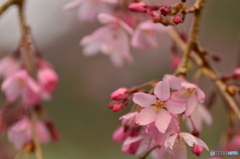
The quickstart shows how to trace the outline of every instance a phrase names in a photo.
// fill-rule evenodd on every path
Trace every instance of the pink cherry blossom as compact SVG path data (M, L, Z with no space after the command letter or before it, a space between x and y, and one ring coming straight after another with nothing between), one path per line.
M136 154L138 149L140 145L140 142L142 138L142 136L137 136L139 137L128 137L123 144L121 149L122 151L123 152L127 154Z
M26 117L23 118L18 121L18 122L11 126L8 130L8 139L12 142L16 149L20 149L26 144L32 141L32 127L30 119ZM50 141L50 136L48 131L46 127L43 123L39 121L37 124L37 130L39 141L42 143L46 143Z
M203 122L207 124L207 125L211 125L212 123L212 117L210 113L208 111L202 104L198 104L198 105L191 115L192 123L193 121L194 125L197 130L197 131L201 132L202 128ZM193 127L192 124L188 118L186 120L187 126L189 130L189 131L193 131Z
M37 104L39 101L40 88L39 87L35 81L30 77L26 71L27 70L19 70L7 78L2 84L2 90L5 94L8 102L12 102L16 100L17 98L21 96L22 98L22 103L27 106Z
M9 56L2 58L0 61L0 76L4 78L6 78L10 76L12 74L17 71L21 68L21 64L20 63L15 57L11 56Z
M194 84L187 82L185 79L173 76L174 75L165 75L164 79L166 79L169 83L170 87L174 90L178 90L177 91L172 93L172 98L184 101L187 103L187 107L185 113L186 116L190 116L197 106L199 102L202 103L203 103L205 99L205 95L203 91L197 86Z
M188 133L183 132L179 132L179 133L174 134L168 137L164 144L166 148L170 148L172 150L174 148L179 148L179 149L183 148L183 145L184 147L186 143L190 146L192 147L196 145L202 146L203 147L207 150L209 150L208 146L200 139Z
M119 1L117 0L75 0L71 2L64 7L64 10L70 10L78 8L78 15L80 20L89 21L93 21L98 14L102 12L110 12L110 10L107 5L108 4L115 4Z
M102 13L98 15L98 17L99 21L104 24L108 24L107 25L100 28L95 31L90 35L85 36L81 41L81 45L84 46L83 54L88 56L98 54L96 53L101 52L104 54L109 56L111 61L117 66L119 67L123 65L123 59L125 59L129 62L133 61L131 54L130 56L129 43L129 38L127 34L127 33L132 34L133 32L132 28L131 28L125 23L119 19L110 15L103 13Z
M139 24L135 31L133 36L132 38L131 45L136 48L143 49L148 49L153 47L157 47L158 45L157 35L159 32L163 32L167 31L170 27L163 26L162 24L154 23L153 24L152 20L148 20Z
M137 123L141 125L146 125L155 122L156 125L158 129L161 133L165 133L166 129L167 129L172 118L171 112L173 114L179 114L185 111L186 107L186 103L176 100L170 98L170 88L168 82L165 80L159 82L156 86L154 91L154 95L152 95L144 93L135 93L133 99L134 102L142 107L144 107L138 115L137 114L136 123Z
M127 88L120 88L118 89L112 93L111 94L110 96L112 100L119 101L124 99L128 97L128 96L127 92L126 94Z
M16 149L21 149L24 145L28 143L32 140L31 127L31 123L29 119L28 118L24 118L20 120L8 129L8 137L9 141L11 141L14 145Z

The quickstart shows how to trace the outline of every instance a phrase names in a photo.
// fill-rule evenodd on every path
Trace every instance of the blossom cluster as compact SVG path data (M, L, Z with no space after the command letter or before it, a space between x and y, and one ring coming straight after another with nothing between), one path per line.
M150 48L154 48L158 46L158 35L167 31L171 29L171 25L176 25L167 19L166 15L163 11L163 6L162 8L160 4L156 6L148 5L144 2L134 3L125 0L122 2L119 0L75 0L64 7L65 10L70 10L78 8L80 19L84 21L93 21L96 17L100 23L104 25L96 30L92 33L82 38L80 45L84 46L83 54L87 56L91 56L101 52L105 55L108 55L110 59L114 65L119 67L123 66L125 60L131 63L134 61L130 52L130 47L145 50ZM173 5L172 9L171 9L173 13L169 14L170 19L174 15L176 15L173 20L176 24L181 22L176 22L181 20L182 14L178 13L184 9L184 5L179 3L177 6ZM148 14L143 15L135 14L132 12L144 12ZM165 8L171 8L166 6Z
M34 66L36 70L36 74L33 74L27 70L26 66L22 57L23 52L21 46L15 53L9 56L5 57L0 60L0 75L3 80L1 85L1 89L5 95L6 99L6 106L0 110L0 133L5 133L6 131L9 141L19 150L24 149L27 145L33 147L33 124L31 112L33 111L37 113L37 116L41 117L41 119L37 119L36 126L37 137L38 137L40 143L48 143L50 140L57 141L59 137L59 132L55 127L52 122L46 115L41 104L41 100L49 100L52 98L52 94L56 87L58 80L58 76L51 64L41 57L34 54ZM33 53L34 51L30 52Z
M122 151L127 154L140 154L146 151L151 154L153 158L162 159L167 156L173 159L186 159L187 157L186 144L192 147L192 152L198 156L203 152L203 148L208 150L208 146L199 138L200 133L202 129L202 123L204 122L209 125L213 122L211 116L207 110L202 104L205 99L205 94L198 86L189 82L182 78L171 75L165 75L162 81L152 83L153 88L149 91L144 91L140 89L136 92L131 94L132 90L129 91L125 88L120 88L111 94L111 99L117 102L120 102L124 100L131 100L132 95L133 107L132 111L120 117L122 124L113 134L113 140L117 142L123 142ZM181 123L184 119L191 133L183 132L181 130ZM134 90L138 90L136 86ZM117 110L113 106L112 109ZM114 104L118 106L118 103Z

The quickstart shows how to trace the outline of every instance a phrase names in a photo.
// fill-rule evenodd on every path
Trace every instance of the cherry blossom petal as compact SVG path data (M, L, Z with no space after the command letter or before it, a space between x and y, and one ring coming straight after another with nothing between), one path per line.
M175 143L176 139L178 135L178 133L177 133L173 135L168 137L164 144L164 145L167 149L168 147L172 150Z
M81 4L81 3L85 1L86 0L75 0L69 3L64 6L64 10L70 10L78 8Z
M178 136L182 137L187 144L192 147L195 145L197 145L198 142L197 141L194 136L188 133L184 133L182 132L178 134L180 135Z
M201 113L202 118L207 125L211 125L213 120L211 115L209 111L206 109L204 105L200 104L198 106L198 111L200 115Z
M199 88L196 89L197 93L197 97L200 103L203 103L205 99L205 93Z
M157 101L155 96L153 95L148 94L140 92L139 93L135 93L133 97L133 99L134 103L135 103L141 106L142 107L148 107L150 106Z
M172 151L173 155L173 159L187 159L187 148L185 143L181 145L181 149L177 148L174 148Z
M160 133L156 127L153 127L152 131L152 135L155 142L157 144L161 146L163 146L165 141L167 138L167 133Z
M102 0L103 2L111 4L115 4L119 1L117 0Z
M172 117L170 113L164 109L161 109L163 110L159 110L161 111L157 113L157 116L155 122L156 126L161 133L165 133L168 127Z
M129 139L124 141L126 142L123 143L123 145L127 145L141 140L142 138L143 140L143 136L140 135L140 136L128 138Z
M100 15L99 13L97 17L100 23L105 24L111 23L116 21L119 20L115 17L106 13L100 13Z
M156 118L156 110L155 112L154 107L146 107L148 108L144 108L136 117L136 123L140 125L146 125L152 123Z
M172 157L174 156L173 155L172 151L167 148L163 147L161 147L158 152L157 158L155 159L165 159L167 155L168 158L169 156L169 159L176 159Z
M175 133L179 132L180 129L179 124L176 118L172 117L171 121L167 129L168 132L171 133L175 134Z
M209 149L207 145L200 139L196 137L194 138L197 140L197 144L195 144L203 147L207 150L209 151Z
M133 117L139 113L136 112L132 112L128 113L124 115L119 118L120 120L125 119L129 119Z
M187 82L183 82L182 81L181 86L185 88L191 88L196 89L199 88L195 85L191 83Z
M187 81L182 78L171 75L166 75L165 74L164 79L166 79L169 83L170 88L174 90L178 90L183 88L181 84L182 82L186 82Z
M187 107L185 113L186 117L187 116L191 115L197 106L198 104L198 100L196 96L197 95L191 95L189 99L187 101Z
M164 104L164 105L170 113L175 114L179 114L185 111L186 109L186 103L184 102L172 99L167 100Z
M169 83L165 80L159 82L158 83L155 88L154 93L161 101L165 101L170 98L170 90Z

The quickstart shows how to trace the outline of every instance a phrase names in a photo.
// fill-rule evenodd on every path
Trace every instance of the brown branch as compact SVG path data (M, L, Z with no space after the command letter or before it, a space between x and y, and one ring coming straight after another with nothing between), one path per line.
M196 5L198 9L195 11L193 23L192 24L188 42L187 47L183 48L186 49L183 51L184 53L182 60L180 64L175 73L175 74L179 76L183 76L185 77L188 70L188 63L191 51L197 46L199 45L199 38L198 40L199 29L201 17L203 11L203 7L206 0L199 0L195 3L195 7Z
M35 74L34 73L34 61L32 56L30 52L30 48L29 46L30 44L28 36L29 36L29 29L26 23L24 12L24 8L25 0L17 0L19 1L18 6L19 12L20 28L22 36L22 38L21 42L23 48L22 51L22 55L26 70L27 70L30 75L34 78ZM36 109L31 108L30 111L31 113L32 129L33 142L35 150L36 158L39 159L43 159L43 157L40 143L38 138L37 125L37 114L35 110Z
M236 103L231 95L226 91L227 87L227 86L220 78L220 76L214 68L215 67L211 66L205 57L201 52L203 50L198 47L197 51L196 49L197 54L193 52L190 53L190 56L197 65L201 68L204 75L211 80L212 80L218 89L223 98L224 98L235 113L240 120L240 111L237 104ZM181 38L176 30L172 29L169 32L169 34L183 52L186 50L187 46L187 45Z
M15 4L15 0L9 0L3 4L0 8L0 16L11 6L14 4Z

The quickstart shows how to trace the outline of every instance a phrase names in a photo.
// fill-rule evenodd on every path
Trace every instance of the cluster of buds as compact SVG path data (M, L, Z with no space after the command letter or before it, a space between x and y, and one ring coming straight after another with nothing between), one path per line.
M0 110L0 132L2 133L7 132L8 138L10 142L14 145L16 149L30 151L30 152L34 150L33 137L33 129L32 112L35 112L38 118L35 124L38 139L40 143L47 143L51 140L56 141L59 139L59 132L51 121L45 113L41 104L41 100L50 100L55 89L58 81L58 76L57 74L49 62L48 62L41 57L39 55L33 47L30 49L34 59L33 68L35 68L36 74L30 72L26 67L25 62L22 57L23 54L21 46L15 53L0 60L0 75L3 79L3 83L1 85L1 89L5 95L6 99L6 106Z
M144 2L139 2L137 3L133 3L129 5L129 9L133 12L146 13L153 21L157 23L161 23L165 25L176 25L183 22L185 17L185 13L184 10L185 8L183 4L182 3L175 5L171 6L167 6L149 5ZM170 20L165 16L172 16L174 17Z
M199 137L203 121L210 125L212 121L211 116L202 104L205 99L205 94L198 86L189 82L182 78L171 75L165 75L162 81L160 81L152 85L152 90L142 92L142 89L137 89L132 98L134 104L132 111L120 117L122 124L113 134L113 140L117 142L123 142L122 151L127 154L137 155L146 152L143 158L145 159L148 154L157 159L161 159L167 156L174 159L178 159L180 154L185 159L187 155L186 144L192 147L192 152L198 156L202 153L204 148L208 150L208 147ZM126 99L128 95L126 93L127 88L121 88L111 94L112 99ZM183 132L181 130L181 123L184 119L191 133Z

